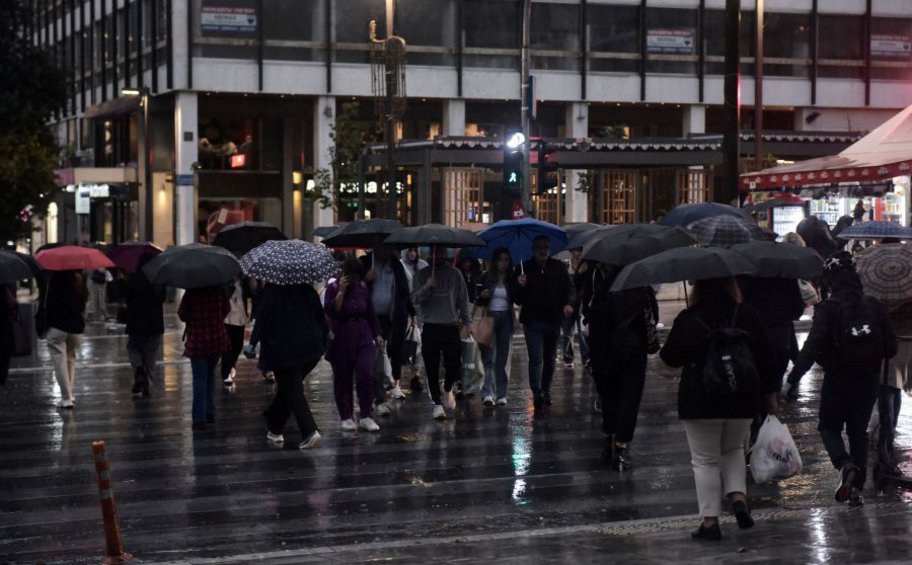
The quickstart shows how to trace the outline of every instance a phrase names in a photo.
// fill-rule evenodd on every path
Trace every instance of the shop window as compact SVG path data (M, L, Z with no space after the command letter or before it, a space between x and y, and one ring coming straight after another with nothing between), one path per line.
M323 0L271 0L263 4L263 20L265 44L264 55L265 59L316 61L325 60L325 52L321 47L325 40L325 20L327 16L324 9L326 4Z
M912 77L912 20L899 18L872 18L871 55L872 63L871 76L875 79L909 81Z
M533 52L532 68L541 69L572 70L579 70L579 58L577 54L580 46L579 37L579 6L571 4L559 4L533 3L531 17L531 45ZM536 50L561 51L562 55L536 55Z
M706 57L705 73L712 75L724 75L725 39L725 13L721 10L706 10L704 16L703 44ZM755 52L754 37L755 17L753 12L742 11L739 36L740 40L741 74L754 75L754 64L742 61L746 57L753 57Z
M261 145L258 141L256 122L253 118L245 118L230 116L210 116L200 115L198 140L199 162L205 170L259 170L261 163Z
M377 34L382 38L386 36L385 0L335 0L334 4L335 8L335 33L334 42L338 43L334 54L335 60L340 62L369 63L369 23L372 19L377 21Z
M636 171L601 170L602 204L601 224L623 224L636 222L636 190L638 173Z
M457 0L397 0L394 22L395 34L404 38L407 46L407 60L409 65L455 65L455 51L457 44Z
M704 170L688 170L677 170L677 204L712 202L712 177L711 172Z
M764 74L778 76L807 77L809 73L810 63L810 14L795 14L767 13L764 20ZM785 59L785 61L777 61L777 59Z
M442 170L443 190L443 224L450 226L460 226L467 223L483 222L483 213L485 208L483 182L483 170L471 168L446 168Z
M646 28L647 72L656 73L696 74L697 66L697 11L685 9L649 8L646 14Z
M637 72L639 68L640 37L639 32L639 8L634 6L614 6L590 4L587 9L589 31L590 69L594 71L627 72Z
M479 67L519 69L520 65L521 15L521 4L514 0L465 0L464 12L465 24L465 43L466 51L464 59L465 65L469 67Z
M859 78L863 77L864 53L864 24L862 16L836 15L822 15L818 18L820 23L819 38L819 73L820 77L841 78Z

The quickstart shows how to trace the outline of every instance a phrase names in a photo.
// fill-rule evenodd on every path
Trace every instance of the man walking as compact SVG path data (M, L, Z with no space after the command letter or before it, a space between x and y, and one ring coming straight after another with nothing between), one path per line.
M865 482L868 438L866 428L876 400L883 363L897 353L896 339L885 308L876 300L863 294L861 281L856 272L852 255L844 250L829 256L824 265L824 282L831 290L829 298L818 306L809 335L783 388L784 397L796 399L798 382L815 361L824 369L818 429L832 463L840 474L834 499L855 506L863 504L861 493ZM850 442L847 452L842 435L843 426Z
M575 290L566 267L561 261L551 258L551 247L549 237L539 236L533 240L533 259L522 264L517 279L515 302L521 306L520 321L523 325L528 355L529 371L529 381L535 409L551 404L550 387L555 367L555 355L562 322L566 318L570 318L574 314Z

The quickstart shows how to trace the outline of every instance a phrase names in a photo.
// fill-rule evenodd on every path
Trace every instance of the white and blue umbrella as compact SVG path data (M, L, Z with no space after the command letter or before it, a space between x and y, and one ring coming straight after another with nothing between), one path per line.
M475 251L475 257L483 259L490 259L495 250L506 247L514 263L521 263L530 260L533 256L532 241L541 236L548 237L551 247L550 255L554 255L564 250L568 241L568 236L565 230L553 224L529 218L524 218L517 220L501 220L479 233L479 237L486 242L486 246Z
M338 275L340 269L339 265L325 246L299 240L287 240L283 241L268 241L251 250L240 259L241 270L246 276L281 286L316 283L325 281Z

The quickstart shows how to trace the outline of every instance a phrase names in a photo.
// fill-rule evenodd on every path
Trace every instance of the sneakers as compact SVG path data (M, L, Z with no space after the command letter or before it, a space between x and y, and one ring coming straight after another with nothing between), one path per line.
M263 377L265 381L266 382L270 383L274 383L275 381L275 377L274 372L270 371L268 371L263 373Z
M319 431L315 431L306 439L299 444L299 450L308 450L313 449L319 444L321 437Z
M499 397L501 398L497 398L496 403L497 406L505 406L507 403L507 399L504 397Z
M572 361L564 361L564 368L567 369L573 369L574 367L574 362Z
M438 404L434 406L433 413L433 418L438 420L442 420L446 419L446 414L443 406Z
M455 410L456 406L456 401L452 390L445 392L443 403L446 408L451 411Z
M620 472L628 470L631 468L631 464L628 444L619 442L615 442L613 453L613 458L612 465L613 469Z
M552 399L550 393L551 392L546 391L542 393L542 399L544 403L545 404L549 406L553 405L552 404Z
M495 402L493 396L489 395L488 395L483 398L483 404L490 407L495 405Z
M269 443L274 444L284 443L284 436L281 434L275 434L268 430L266 438Z
M234 378L236 374L236 371L233 367L230 371L229 375L224 379L223 380L223 385L226 386L230 387L234 382Z
M691 535L692 538L698 540L721 540L721 530L717 522L708 527L705 527L701 524L697 531L693 532Z
M851 507L860 507L864 505L864 501L861 490L854 487L852 487L848 499L848 505Z
M346 432L356 431L356 426L353 419L345 419L340 422L340 427L341 431Z
M858 469L853 463L845 463L840 471L840 478L838 486L835 492L835 500L838 502L845 502L848 500L852 490L852 486L858 473Z
M380 416L385 417L390 415L391 411L388 405L384 402L376 405L374 409L374 414Z
M71 400L61 400L56 406L57 408L68 409L72 409L75 407L75 403Z
M376 432L380 430L379 426L372 418L369 417L360 419L360 429L370 432Z
M405 394L402 391L399 385L395 385L391 390L391 395L393 399L401 400L406 398Z

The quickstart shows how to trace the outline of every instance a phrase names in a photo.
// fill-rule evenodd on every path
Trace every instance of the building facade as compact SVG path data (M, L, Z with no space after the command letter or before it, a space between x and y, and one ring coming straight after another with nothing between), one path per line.
M224 224L243 219L269 221L293 236L306 236L313 227L351 218L357 208L349 200L325 209L308 198L310 171L332 168L333 125L343 103L358 101L357 118L366 125L368 142L382 140L374 109L369 22L375 19L381 39L390 31L406 41L406 110L394 129L399 140L477 137L497 139L520 125L521 0L33 0L32 37L66 69L68 101L55 118L62 144L67 147L62 184L67 187L54 207L49 239L125 240L150 238L159 244L193 242ZM577 140L624 140L691 139L723 133L724 0L533 0L531 15L532 68L537 114L530 127L532 136ZM905 0L765 0L763 88L764 158L800 159L838 151L854 139L850 133L870 130L912 101L912 2ZM646 179L662 177L626 161L585 176L566 165L557 206L541 202L553 221L644 219L646 211L637 207L653 198L672 184L687 193L690 171L712 171L712 164L683 163L663 181L652 180L650 197L636 196ZM444 162L423 172L426 202L418 205L409 191L402 218L412 221L449 221L452 207L485 210L485 189L496 184L497 165L486 164L454 172ZM752 0L742 0L741 94L744 161L753 153L756 6ZM623 193L635 213L617 217L598 204ZM419 180L404 166L398 177L407 193ZM452 222L486 218L452 215ZM599 179L597 198L588 179Z

